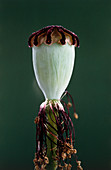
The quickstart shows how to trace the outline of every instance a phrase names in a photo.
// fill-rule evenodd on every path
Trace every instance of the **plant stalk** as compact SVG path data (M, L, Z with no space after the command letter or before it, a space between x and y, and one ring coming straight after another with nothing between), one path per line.
M48 126L48 130L51 132L47 132L47 155L49 159L49 164L47 165L47 169L56 170L57 165L57 161L52 158L55 158L56 157L57 143L57 137L56 139L57 135L57 128L55 116L59 115L58 114L58 113L54 111L54 114L50 107L49 105L47 108L46 114L47 112L48 121L49 125Z

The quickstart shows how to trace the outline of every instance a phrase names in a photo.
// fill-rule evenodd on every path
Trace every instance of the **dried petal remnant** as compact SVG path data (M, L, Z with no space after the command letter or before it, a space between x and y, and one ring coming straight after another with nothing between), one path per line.
M29 47L38 46L40 46L42 43L46 43L44 44L50 45L54 43L58 43L62 45L65 45L67 42L71 45L75 45L75 47L79 47L79 41L78 36L74 33L64 28L65 27L55 25L55 27L53 24L52 26L48 26L43 28L36 32L32 33L32 34L29 38L28 43Z

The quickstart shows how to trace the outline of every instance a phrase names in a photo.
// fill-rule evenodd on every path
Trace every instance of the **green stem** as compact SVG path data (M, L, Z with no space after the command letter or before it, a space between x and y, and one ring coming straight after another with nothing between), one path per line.
M47 126L49 127L48 128L50 132L54 134L56 136L53 136L53 135L48 132L47 133L48 137L47 138L47 155L49 159L49 165L47 165L47 169L56 170L57 161L56 161L52 158L56 157L56 153L57 141L56 137L54 137L57 136L57 131L56 133L57 128L55 117L52 110L51 111L50 106L48 106L47 108L47 112L48 122L51 124ZM51 103L54 104L54 100L52 100ZM57 115L59 113L54 112L57 117ZM55 128L56 130L54 130Z

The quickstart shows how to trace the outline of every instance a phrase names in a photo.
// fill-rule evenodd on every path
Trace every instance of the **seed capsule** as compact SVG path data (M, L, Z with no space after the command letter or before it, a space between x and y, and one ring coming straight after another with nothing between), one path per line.
M33 59L33 64L35 76L39 86L43 93L46 99L60 99L63 93L67 87L69 83L72 73L74 65L75 55L75 47L79 47L79 40L76 34L68 30L61 26L53 25L52 26L48 26L32 34L29 38L28 44L30 48L31 47L32 47Z

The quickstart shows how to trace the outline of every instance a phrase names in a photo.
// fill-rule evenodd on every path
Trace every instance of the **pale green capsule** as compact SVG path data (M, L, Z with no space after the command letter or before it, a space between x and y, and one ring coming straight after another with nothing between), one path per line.
M75 46L73 45L69 45L67 42L65 45L61 45L57 43L55 43L51 45L42 44L38 47L34 46L33 45L32 50L33 64L35 76L39 86L43 93L46 99L60 99L63 93L67 87L71 78L72 73L74 65L75 55Z

